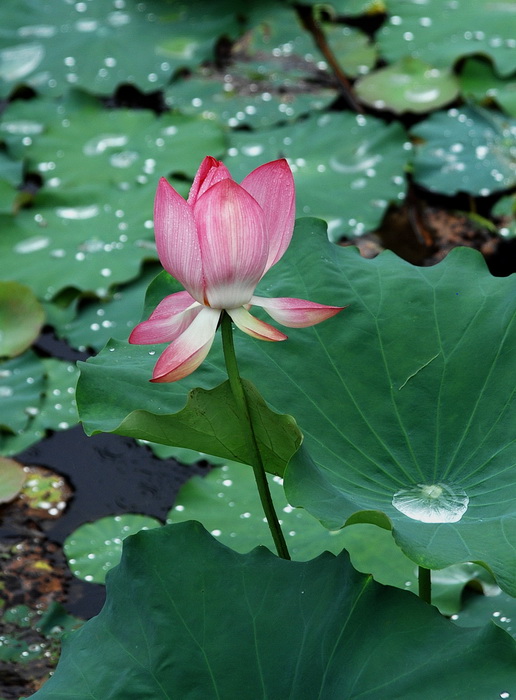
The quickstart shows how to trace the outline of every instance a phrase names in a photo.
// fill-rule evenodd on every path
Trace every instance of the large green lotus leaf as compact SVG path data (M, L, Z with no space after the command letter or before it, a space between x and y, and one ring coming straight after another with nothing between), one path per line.
M516 627L513 622L516 618L516 599L504 593L499 589L491 590L491 595L479 595L472 592L467 596L462 610L452 616L453 621L459 626L464 627L480 627L490 620L502 628L514 638L516 638Z
M17 359L25 358L24 364L19 367L8 365L0 365L0 398L3 391L13 390L8 400L2 398L2 409L5 402L5 423L9 426L9 411L16 410L11 418L15 423L10 425L11 429L16 428L16 434L0 433L0 454L14 455L26 449L42 439L48 430L65 430L77 424L78 420L75 396L75 388L78 376L76 364L54 358L45 358L41 360L29 352ZM9 383L2 388L2 378L3 366L12 366L11 375L7 375ZM34 374L37 368L38 375Z
M46 358L42 360L46 374L46 389L40 409L38 413L32 412L35 417L30 427L37 430L65 430L77 424L78 419L75 395L75 390L78 378L77 364L55 358Z
M389 531L367 524L360 524L334 531L325 529L303 509L293 508L286 501L281 478L269 476L270 489L291 556L294 560L305 561L327 551L337 554L344 549L348 551L354 567L359 571L370 574L379 582L417 593L418 573L414 562L408 559L396 545ZM181 487L174 505L167 518L167 522L176 523L191 520L199 521L217 540L243 554L263 543L275 552L271 535L265 520L252 472L235 463L228 463L209 472L205 477L195 476ZM472 564L450 566L432 575L432 601L444 615L456 614L461 608L461 597L464 587L473 580L490 579L485 568Z
M162 524L155 518L139 514L126 513L121 515L103 517L93 522L83 524L71 533L65 540L63 547L70 568L76 577L88 582L103 584L108 571L118 564L121 557L123 540L127 537L140 531L158 527Z
M429 112L449 103L457 97L459 90L456 78L447 70L433 68L419 59L406 57L400 61L381 69L359 80L355 85L355 91L361 101L378 109L387 109L399 114L407 112L418 113Z
M263 547L248 554L238 554L215 541L198 523L188 522L139 533L125 540L121 565L107 575L107 603L98 616L67 637L55 675L32 697L36 700L63 698L117 700L172 698L240 698L244 692L252 698L345 698L351 700L400 700L497 696L516 684L515 641L495 625L476 630L463 630L441 617L437 611L403 592L380 586L352 569L345 554L337 557L327 553L309 562L291 562L279 559Z
M266 545L271 551L275 551L274 543L264 516L252 471L235 462L212 469L205 477L195 476L183 485L167 518L167 522L175 523L193 520L201 522L207 530L222 543L241 553L247 552L259 545ZM268 475L270 489L291 556L295 560L304 561L311 559L327 550L337 554L345 547L347 529L331 532L321 526L319 522L302 509L294 509L286 502L281 477Z
M466 561L482 561L492 568L500 585L516 594L516 560L511 542L516 540L516 482L513 477L516 455L512 429L516 398L513 379L515 363L515 278L493 278L479 253L469 249L454 249L443 262L431 268L417 268L387 252L372 260L362 259L355 249L339 248L326 241L324 223L310 219L301 219L286 255L264 278L260 293L269 296L299 296L326 304L350 304L341 314L311 329L290 329L288 342L267 344L237 335L237 351L244 376L252 378L274 410L293 412L304 434L306 450L299 451L286 469L287 498L292 505L305 507L332 530L351 522L373 522L392 529L404 552L418 564L436 569ZM83 367L79 408L86 430L123 431L120 424L136 409L167 413L179 395L195 385L212 386L223 376L220 346L216 342L202 368L179 383L161 387L147 383L154 363L146 348L115 343ZM414 508L406 515L411 488Z
M144 4L131 0L107 3L102 0L72 3L62 0L45 3L35 0L3 0L3 19L0 31L0 94L7 96L16 85L26 84L43 93L64 94L70 86L77 86L98 94L110 94L120 83L131 83L147 92L162 88L177 68L194 66L214 58L214 46L221 35L236 37L240 28L233 0L198 0L187 2L172 0L147 0Z
M58 193L91 194L91 203L100 207L105 204L118 208L117 202L106 196L119 190L126 191L133 185L155 184L159 176L174 173L190 176L194 174L202 158L208 153L216 156L224 151L224 139L220 127L211 120L190 116L166 113L158 117L149 110L106 109L95 99L75 91L64 100L43 99L13 102L3 115L1 128L4 132L4 138L15 154L27 160L29 169L38 171L48 187ZM115 191L103 192L105 185L111 185Z
M27 350L39 334L45 318L45 314L43 308L29 287L14 282L0 281L0 357L13 357Z
M495 101L509 116L516 117L516 80L514 76L510 76L504 79L497 76L491 65L484 60L473 58L465 61L458 78L462 94L468 98L472 97L481 102L490 102Z
M143 261L157 258L151 227L153 188L147 186L146 191L136 188L128 193L120 193L118 197L111 195L111 202L116 209L100 206L94 197L79 206L75 197L67 202L49 195L40 197L41 206L24 210L14 219L10 217L1 218L0 256L5 263L4 278L27 284L40 299L50 301L64 289L71 288L106 298L110 285L136 278ZM131 216L140 202L140 208L136 222ZM144 227L144 217L151 223L149 230ZM117 219L117 212L124 214L129 219Z
M29 350L17 357L0 362L0 429L15 433L24 429L28 424L31 416L39 411L41 396L45 386L44 369L42 362L33 351Z
M246 126L253 128L269 127L280 122L292 121L305 114L322 110L335 100L336 92L332 89L311 87L309 93L295 92L269 92L269 84L262 85L257 81L257 90L247 95L238 93L234 90L228 91L223 89L223 85L214 78L192 78L175 81L165 92L167 104L185 114L196 114L221 121L231 127Z
M0 255L5 264L5 277L29 284L39 297L49 300L65 287L72 287L104 297L111 285L130 280L137 276L143 260L156 258L152 229L152 203L158 176L174 173L192 178L206 153L221 155L224 140L220 127L206 119L166 114L159 118L147 111L103 110L97 102L76 94L62 104L50 101L15 102L4 116L4 125L10 126L7 136L13 149L24 152L30 167L38 170L45 179L45 185L32 209L21 211L15 219L4 217Z
M433 191L449 195L461 192L484 196L516 186L516 162L513 155L516 150L516 121L482 108L467 107L460 109L451 109L446 112L435 113L412 129L412 135L419 141L414 158L414 178L417 183Z
M406 188L404 172L410 153L410 147L403 128L395 123L388 125L379 119L346 113L335 112L311 117L291 126L254 132L236 131L232 134L226 163L237 180L241 180L247 173L264 161L273 160L282 156L287 158L294 173L297 192L298 212L321 217L328 221L330 234L334 241L344 236L360 235L378 226L390 202L404 200Z
M516 40L514 36L515 5L513 1L501 2L494 0L485 0L444 2L440 0L387 0L389 18L377 35L380 52L389 63L408 55L421 59L437 67L444 68L452 67L455 62L464 56L476 54L489 55L501 75L508 75L516 69Z
M148 266L136 281L112 290L110 296L107 300L93 300L85 302L79 309L68 309L69 313L62 313L53 305L46 305L49 312L49 321L53 326L57 335L67 341L69 345L83 351L89 348L100 350L111 337L119 339L126 339L133 328L140 320L145 291L151 280L162 270L161 266L152 264ZM72 306L77 307L77 299Z

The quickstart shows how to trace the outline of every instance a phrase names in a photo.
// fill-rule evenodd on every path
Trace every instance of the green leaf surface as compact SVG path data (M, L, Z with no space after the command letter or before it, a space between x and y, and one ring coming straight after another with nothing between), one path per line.
M242 76L235 72L231 74L237 82L255 79L256 90L249 94L239 94L235 89L229 90L225 89L230 83L221 83L218 79L194 77L178 80L165 90L167 105L189 115L203 115L211 119L219 121L230 127L248 126L254 129L272 126L281 122L291 122L306 114L326 108L335 100L336 93L334 89L310 87L310 92L272 90L269 82L275 70L283 76L281 63L276 60L275 67L269 64L257 66L258 75ZM263 83L258 80L262 68L264 72ZM244 67L250 72L249 64L245 63ZM240 64L236 64L237 72Z
M436 113L413 128L411 132L421 143L416 147L414 159L414 178L417 183L433 191L448 195L464 192L474 195L484 196L513 187L516 183L516 163L512 155L516 145L516 120L512 120L481 108L467 107L460 109L451 109L447 112Z
M242 430L239 416L228 381L208 391L201 388L194 389L189 393L186 405L180 389L175 395L178 409L173 413L163 412L162 407L155 404L155 410L135 410L125 418L119 428L121 432L132 437L192 449L198 449L206 453L252 465L254 458ZM293 418L288 415L279 415L269 409L256 389L250 382L244 380L244 388L258 447L267 470L274 474L283 474L286 465L301 443L301 435ZM93 395L78 389L81 402L97 404L94 413L102 412L102 406L109 406L108 395L112 388L109 383L106 387L107 393L103 392ZM88 373L93 364L82 364L83 372ZM106 349L116 351L116 344L109 343ZM106 420L110 421L109 408L105 415ZM116 357L108 355L110 363Z
M0 427L14 433L22 430L27 426L30 417L39 410L41 395L44 389L44 367L41 360L29 349L24 354L17 357L0 363Z
M377 109L387 109L399 115L406 112L417 113L425 113L439 108L454 100L458 96L459 88L456 78L448 70L434 68L420 60L406 57L396 63L380 69L360 79L355 85L356 94L362 102Z
M126 285L114 288L111 292L111 296L106 300L94 300L84 303L75 314L74 309L68 309L68 313L61 313L53 304L48 311L49 316L58 336L65 339L72 347L84 350L91 348L99 351L111 337L118 339L126 339L131 331L140 320L145 291L150 282L162 268L158 265L149 265L135 281Z
M0 457L0 504L11 501L20 491L26 479L26 475L21 464L11 459Z
M484 0L444 2L440 0L387 0L389 18L377 35L380 52L388 63L396 61L405 56L419 58L439 68L451 68L459 58L475 54L488 55L493 61L500 75L506 76L516 70L516 40L514 36L514 2Z
M205 477L195 476L182 486L172 508L167 517L167 522L176 523L191 520L199 521L220 542L240 553L248 552L259 545L265 545L272 551L276 550L264 516L252 471L234 462L211 470ZM269 476L269 486L282 529L292 558L299 561L311 559L326 551L338 554L345 546L347 530L330 532L302 509L294 509L286 502L281 478Z
M330 698L399 700L477 697L493 697L516 684L515 641L494 625L480 630L462 630L440 616L434 609L397 590L382 587L350 568L347 557L328 554L306 563L280 560L263 547L243 556L214 541L198 523L185 523L143 532L125 540L121 564L107 576L107 602L100 614L66 639L62 657L54 676L33 697L38 700L74 697L78 700L136 700L165 698L240 698L244 691L251 697L308 700Z
M506 78L501 78L496 74L491 65L484 60L473 58L465 61L458 78L462 94L467 98L472 98L483 103L496 102L509 116L516 117L516 80L513 75Z
M71 85L102 95L111 94L119 84L129 82L146 92L155 91L164 85L177 68L194 66L212 58L216 40L223 34L236 36L240 28L233 3L229 0L183 2L152 0L144 2L107 3L102 0L72 3L62 0L46 3L35 0L5 0L3 4L3 20L0 32L0 95L7 96L16 85L27 84L41 93L63 95Z
M100 584L104 583L107 572L119 563L121 557L123 540L127 537L140 531L158 527L162 524L155 518L138 514L126 513L122 515L107 516L90 523L86 523L75 530L66 538L63 546L66 557L71 570L76 577L86 581Z
M43 308L29 287L15 282L8 282L0 281L0 357L13 357L19 355L29 348L39 334L45 318L45 314Z
M29 168L39 173L45 182L33 207L19 213L15 220L7 216L2 219L3 234L0 243L0 255L5 264L7 278L28 283L39 297L50 300L61 290L70 287L104 296L111 285L128 281L136 277L144 260L157 258L152 231L152 203L158 178L172 174L193 176L206 153L216 156L223 152L224 138L219 126L208 119L165 113L159 118L147 110L104 110L99 102L76 92L64 101L41 100L15 101L2 116L11 149L27 159Z
M257 292L271 297L296 295L325 304L350 305L338 316L310 329L290 329L288 342L268 344L237 335L237 353L242 373L256 382L274 411L292 411L304 435L303 449L297 452L286 471L287 498L293 506L302 505L333 530L347 523L371 522L393 530L396 541L410 558L422 566L438 569L464 561L486 562L505 591L516 592L516 559L510 542L516 539L516 482L510 479L516 459L512 428L516 403L513 380L515 353L514 301L516 278L492 278L479 252L456 248L442 263L430 268L417 268L387 252L372 260L362 259L356 250L330 245L322 222L306 218L298 222L293 241L284 258L268 272ZM147 384L153 364L148 348L115 343L85 365L80 382L80 413L87 431L128 432L120 425L133 410L144 409L165 413L192 386L213 387L223 375L220 347L216 343L202 367L183 381L164 387ZM415 488L417 511L407 515L405 506L393 506L404 490ZM434 505L444 508L435 522Z
M360 572L370 574L380 583L417 593L418 585L418 571L414 563L406 557L395 543L390 532L369 524L360 524L334 531L327 530L303 509L293 508L287 503L280 477L269 477L269 486L292 559L303 562L327 551L337 554L346 549L353 565ZM271 535L265 520L252 473L234 462L211 470L205 477L195 476L182 486L167 519L168 524L192 520L199 521L216 539L237 552L244 553L261 544L275 551ZM443 614L450 615L461 610L461 596L465 585L471 582L490 578L485 569L472 563L449 567L432 574L432 602Z
M312 116L291 126L254 132L236 131L232 134L226 163L235 178L239 181L260 163L284 156L288 159L295 177L298 213L318 216L328 221L331 239L338 240L343 236L360 235L378 226L390 202L404 200L406 188L404 172L411 148L402 126L394 123L388 125L379 119L346 113L329 112L320 116Z

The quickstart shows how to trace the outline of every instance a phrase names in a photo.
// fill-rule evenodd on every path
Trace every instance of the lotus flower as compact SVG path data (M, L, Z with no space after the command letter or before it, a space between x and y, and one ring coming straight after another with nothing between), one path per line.
M338 313L343 307L328 306L293 298L265 298L254 296L255 287L268 270L282 257L292 237L295 211L295 194L293 178L287 162L283 159L262 165L249 174L239 186L222 163L209 156L200 164L187 201L162 177L156 192L154 213L155 235L158 254L163 267L184 286L185 290L168 296L162 300L148 319L135 327L129 338L130 343L139 344L170 343L156 363L151 382L172 382L183 378L194 371L205 359L212 345L221 314L226 311L236 326L246 333L261 340L274 341L286 340L287 336L272 326L251 315L248 309L253 305L263 307L273 319L287 327L304 327L314 325Z

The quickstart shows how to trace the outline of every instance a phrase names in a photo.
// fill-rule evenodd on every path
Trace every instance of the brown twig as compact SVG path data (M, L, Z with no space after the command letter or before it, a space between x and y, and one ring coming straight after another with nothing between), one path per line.
M344 72L329 45L325 35L314 16L312 7L303 5L295 5L298 16L302 24L307 31L311 33L318 48L326 60L339 84L343 96L351 109L358 113L362 113L365 111L355 97L353 91L350 81Z

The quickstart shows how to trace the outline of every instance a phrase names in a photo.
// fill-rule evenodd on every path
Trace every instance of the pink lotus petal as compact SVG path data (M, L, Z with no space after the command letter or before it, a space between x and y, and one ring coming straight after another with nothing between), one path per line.
M253 296L250 304L262 307L267 311L274 320L288 327L297 328L312 326L317 324L330 318L338 313L346 307L341 307L322 305L317 303L295 298L275 298L269 299Z
M238 328L254 338L267 341L279 341L286 340L287 336L272 326L251 315L245 308L241 307L234 309L228 309L227 312L230 316Z
M129 337L129 343L136 344L151 344L167 342L169 343L176 339L186 329L201 310L202 306L195 301L188 292L184 291L167 296L161 301L148 319L135 327Z
M200 312L189 326L172 344L167 347L158 360L154 368L152 382L159 383L177 381L191 374L205 359L212 345L221 311L205 308L201 308Z
M206 156L202 162L197 172L188 197L188 204L193 205L198 198L210 187L223 179L231 179L231 175L225 165L211 156Z
M266 270L273 266L283 255L289 244L293 233L295 214L295 188L292 173L286 160L282 159L262 165L245 177L241 184L263 208L269 239L269 251Z
M155 237L159 258L164 268L183 285L198 302L203 302L203 273L201 253L192 208L164 178L160 178L155 198L154 215Z
M264 271L268 253L268 246L263 210L248 192L232 180L223 179L208 189L196 202L193 210L198 231L204 270L206 304L218 309L235 308L249 302L254 290Z

